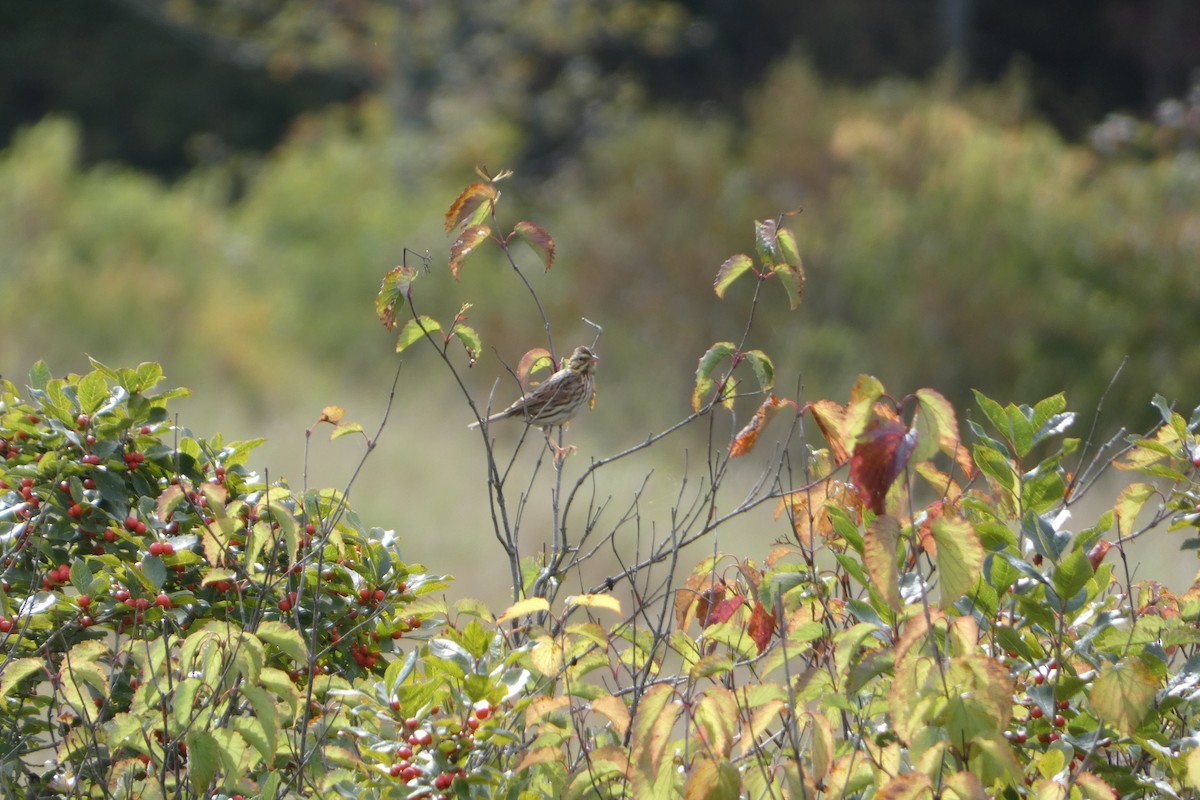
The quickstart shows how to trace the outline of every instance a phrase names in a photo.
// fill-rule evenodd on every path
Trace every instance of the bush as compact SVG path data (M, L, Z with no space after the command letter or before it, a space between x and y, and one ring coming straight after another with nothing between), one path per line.
M385 277L376 308L406 354L420 346L436 358L477 418L494 534L512 581L513 604L497 615L475 601L441 599L450 582L403 561L393 533L362 524L341 492L263 482L244 466L255 443L198 438L174 420L168 407L183 391L155 391L163 376L155 364L55 378L39 363L25 397L5 381L0 418L0 612L0 787L7 796L144 797L792 797L1118 797L1199 789L1192 684L1200 598L1132 581L1122 548L1162 524L1192 529L1200 518L1200 411L1187 420L1156 397L1161 423L1148 435L1103 444L1066 435L1077 422L1060 393L1030 406L1002 405L977 392L980 417L963 437L954 405L930 388L896 400L873 377L858 378L845 405L825 399L804 403L774 394L776 361L753 344L765 291L796 309L805 295L796 237L782 218L756 223L754 254L728 257L716 275L717 297L752 283L746 322L699 354L690 414L659 432L580 466L561 429L532 434L520 419L487 421L491 395L475 390L463 370L485 365L485 334L467 324L465 308L438 318L418 303L427 264L400 265ZM478 250L493 247L537 310L543 307L512 244L529 244L540 268L555 267L554 237L534 222L505 224L497 210L501 174L467 187L450 210L451 271L471 291ZM706 430L710 445L663 513L640 496L617 505L607 489L640 452L660 449L689 426ZM772 509L780 523L779 542L763 560L717 547L718 535L754 509ZM1066 527L1101 476L1114 467L1143 472L1097 519ZM545 342L508 369L523 392L559 365L549 316ZM328 424L334 438L363 438L365 459L379 440L329 406L308 432ZM555 524L541 537L525 524L527 508L543 496ZM598 573L595 555L614 551L621 569Z

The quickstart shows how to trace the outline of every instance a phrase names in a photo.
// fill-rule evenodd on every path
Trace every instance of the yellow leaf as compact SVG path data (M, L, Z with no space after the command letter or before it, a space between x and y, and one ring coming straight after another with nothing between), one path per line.
M506 609L497 620L497 623L503 623L513 619L538 613L549 611L550 606L546 599L538 597L534 597L519 601Z
M587 594L571 596L566 599L567 606L576 606L608 610L621 616L622 614L620 603L618 599L606 594Z

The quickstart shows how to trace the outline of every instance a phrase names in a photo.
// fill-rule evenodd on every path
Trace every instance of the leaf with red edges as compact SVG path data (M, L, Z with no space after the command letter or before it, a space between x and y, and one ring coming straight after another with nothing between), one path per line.
M788 298L790 310L795 310L803 303L806 281L806 275L802 266L795 267L785 264L777 264L772 268L772 272L779 280Z
M749 256L742 254L737 254L726 260L721 266L714 281L714 289L717 296L723 299L727 288L739 277L747 271L752 269L753 263Z
M745 455L751 451L755 445L759 436L780 409L789 406L795 409L796 405L793 401L782 399L772 393L759 407L752 418L747 424L734 438L730 448L730 457L735 458Z
M512 235L529 245L538 255L544 264L546 272L550 272L555 260L555 242L548 232L534 223L526 221L516 223Z
M725 358L733 356L738 350L732 342L717 342L700 359L696 373L696 381L692 399L693 410L698 413L706 406L705 398L718 387L712 376L717 367Z
M492 205L499 196L499 192L492 183L477 182L470 185L459 195L445 215L445 229L447 233L460 226L472 226L481 223L490 213Z
M909 460L915 445L915 437L898 422L889 421L875 424L860 437L851 456L850 476L852 481L874 513L882 515L885 511L885 502L888 491Z
M778 240L777 225L774 220L755 221L756 249L762 263L769 268L774 269L779 263L786 263L780 250Z
M525 353L520 360L516 370L517 377L523 387L527 390L533 385L537 385L535 381L531 381L531 377L534 372L544 369L548 369L552 372L556 369L554 361L549 351L544 348L534 348Z
M475 225L465 229L451 246L451 255L449 265L453 276L457 279L463 260L482 242L487 239L491 232L489 227L485 225Z
M755 643L760 654L765 650L770 641L775 629L776 622L774 614L767 612L762 603L757 602L752 612L748 628L749 635Z

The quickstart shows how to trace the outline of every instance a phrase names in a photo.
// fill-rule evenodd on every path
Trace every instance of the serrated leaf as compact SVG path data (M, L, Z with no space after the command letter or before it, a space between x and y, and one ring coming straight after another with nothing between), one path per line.
M622 616L621 606L619 599L607 594L585 594L566 597L566 603L567 607L576 606L604 609Z
M549 611L550 606L546 598L534 597L519 601L508 607L496 620L497 624L502 624L513 619Z
M777 264L772 269L773 274L779 281L788 299L790 310L796 310L803 302L806 283L806 275L803 266L793 267L786 264Z
M6 697L23 679L45 669L45 663L41 659L33 658L19 658L8 663L0 676L0 698Z
M684 800L737 800L741 795L741 776L736 766L726 761L716 761L703 759L691 769L684 791Z
M706 406L706 398L715 390L716 383L711 376L721 361L732 356L737 348L732 342L718 342L710 347L700 359L696 372L696 381L692 399L693 410L698 413Z
M451 246L449 265L452 274L457 281L462 263L482 242L487 240L491 233L490 227L483 225L475 225L465 229Z
M728 288L737 278L753 267L753 260L745 254L737 254L726 260L719 269L714 282L714 289L717 296L723 299Z
M357 422L350 422L345 424L339 425L331 432L330 441L336 440L348 435L355 434L360 434L364 432L364 428L362 424Z
M375 301L377 315L387 330L391 330L395 327L397 311L409 294L411 284L416 278L419 272L414 268L402 265L394 268L385 275Z
M442 330L440 323L427 315L422 315L408 321L400 331L395 352L400 353L429 334Z
M897 553L900 531L900 522L890 515L883 515L874 519L864 535L864 562L870 576L872 585L881 595L893 611L898 611L903 606L899 591L899 574L897 564Z
M609 695L604 695L591 701L591 710L605 717L613 726L618 735L623 738L629 726L631 719L628 708L622 699Z
M564 656L561 644L556 640L548 636L540 636L535 639L535 643L530 652L530 658L533 665L541 674L550 677L557 676L562 669Z
M196 796L204 796L210 785L220 769L221 755L219 746L215 738L209 732L199 729L191 728L185 737L188 748L188 771Z
M546 272L550 272L555 260L555 243L551 235L541 227L529 221L521 221L514 226L513 234L517 236L519 240L529 245L538 255L544 264Z
M753 350L744 353L745 360L751 365L761 390L766 391L774 386L775 372L773 362L766 353L761 350Z
M93 577L93 573L86 563L81 558L76 558L73 562L70 571L70 580L72 585L81 595L90 594Z
M142 558L142 573L151 587L156 590L161 589L166 581L167 571L165 564L159 556L148 554Z
M255 633L264 642L274 646L298 663L305 664L308 660L307 648L303 637L299 631L281 622L274 620L264 620L259 626Z
M479 334L471 327L457 322L452 329L451 335L457 337L463 345L468 357L470 365L474 365L482 348L482 343Z
M478 224L490 214L493 202L499 197L499 192L491 182L478 182L470 185L457 197L445 215L445 229L448 234L456 227Z
M107 380L101 372L94 370L81 378L77 387L77 398L82 412L90 415L96 412L108 398L109 392Z
M960 518L942 517L931 521L931 532L937 547L936 559L941 587L942 606L948 606L972 590L977 582L982 571L984 551L977 532L968 521Z
M793 401L781 399L772 393L765 399L749 422L735 435L730 447L730 458L742 457L752 450L762 432L780 409L789 406L795 409L796 405Z
M777 264L784 263L778 244L777 224L775 220L755 221L755 236L756 250L762 263L769 268L774 268Z
M674 697L674 690L671 685L661 684L655 686L642 696L634 723L634 733L630 756L638 773L653 782L657 777L660 766L663 762L676 714L667 711Z
M952 404L941 393L924 387L916 392L918 406L916 424L919 433L914 459L920 462L931 457L939 450L948 455L953 455L961 442L958 423Z
M1119 495L1113 509L1115 519L1119 534L1123 537L1128 537L1133 533L1136 520L1144 505L1150 498L1155 496L1155 489L1151 485L1143 483L1134 483L1124 488Z
M1158 687L1158 681L1151 670L1139 658L1133 658L1112 665L1106 664L1102 666L1088 697L1100 718L1124 735L1132 735L1148 714L1152 711L1154 698Z

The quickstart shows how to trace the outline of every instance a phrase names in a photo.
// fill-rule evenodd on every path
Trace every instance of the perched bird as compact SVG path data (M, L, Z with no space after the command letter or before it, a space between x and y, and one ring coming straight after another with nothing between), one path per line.
M563 367L542 383L504 410L492 415L486 419L487 425L500 420L516 417L524 419L527 424L546 429L562 425L571 420L592 399L595 383L594 371L599 358L587 346L578 346ZM475 422L467 426L472 429L480 427L480 422Z

